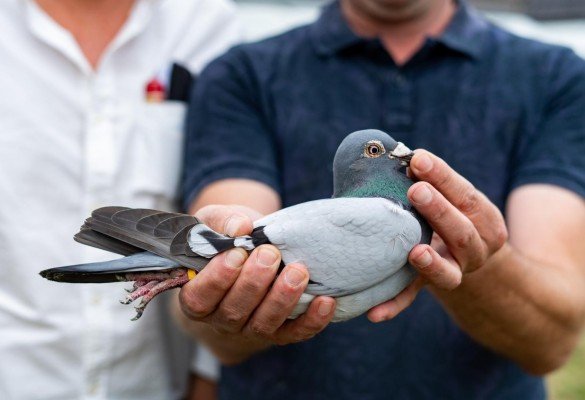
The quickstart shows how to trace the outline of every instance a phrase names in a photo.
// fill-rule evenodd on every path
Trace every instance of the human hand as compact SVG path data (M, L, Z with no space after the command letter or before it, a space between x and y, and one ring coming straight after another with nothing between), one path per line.
M408 190L408 198L420 214L427 220L434 230L431 245L419 244L412 249L409 255L409 263L419 272L419 277L408 287L393 299L371 309L368 313L368 317L375 322L391 319L411 304L419 291L426 283L439 290L453 290L461 284L464 274L472 272L480 268L506 244L508 235L503 216L495 205L468 181L449 167L445 161L427 151L417 150L410 163L410 173L420 180Z
M276 278L281 259L278 249L271 245L261 245L249 255L242 249L233 249L217 256L192 280L181 289L179 300L183 311L190 320L200 321L208 324L221 334L227 334L265 344L277 344L282 345L309 339L325 328L334 314L335 300L328 297L316 297L303 315L294 320L287 319L307 286L309 278L308 271L301 263L288 264ZM252 230L252 221L262 216L250 208L239 206L213 206L202 207L195 216L214 230L233 236L250 234Z

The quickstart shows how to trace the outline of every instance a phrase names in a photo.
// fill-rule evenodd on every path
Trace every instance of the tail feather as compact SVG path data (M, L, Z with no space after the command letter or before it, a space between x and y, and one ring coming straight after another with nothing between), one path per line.
M126 257L110 261L73 265L48 269L40 272L40 276L53 281L75 283L101 283L122 281L126 279L120 274L135 272L158 271L168 270L181 267L179 263L157 255L147 252L141 252Z

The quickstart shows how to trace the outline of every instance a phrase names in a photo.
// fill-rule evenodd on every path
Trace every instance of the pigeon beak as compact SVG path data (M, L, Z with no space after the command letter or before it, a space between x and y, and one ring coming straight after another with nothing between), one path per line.
M400 164L403 166L409 166L411 160L414 154L415 153L402 143L398 141L398 144L393 151L389 152L388 157L391 159L395 159L399 160Z

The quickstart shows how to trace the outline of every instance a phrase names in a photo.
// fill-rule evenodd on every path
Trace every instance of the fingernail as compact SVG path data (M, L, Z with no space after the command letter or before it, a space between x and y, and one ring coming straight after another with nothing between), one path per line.
M266 266L273 266L275 262L276 262L278 258L278 254L273 250L269 248L260 248L258 253L257 260L259 264Z
M235 249L228 251L226 255L225 261L228 266L234 268L240 268L243 264L246 258L245 253L243 250L239 249Z
M230 217L229 217L225 225L225 234L229 236L234 237L236 236L238 231L245 221L243 217L237 216L232 216Z
M425 250L421 255L417 257L415 261L418 267L426 267L431 264L432 260L432 257L428 250Z
M299 286L304 280L306 275L305 272L297 268L292 267L287 269L285 273L284 279L286 283L290 286L294 288Z
M318 308L318 313L320 316L325 317L329 315L332 309L333 305L331 302L328 302L322 301Z
M414 167L420 172L425 173L431 170L433 165L431 158L427 155L423 153L420 156L416 157L415 162L416 160Z
M430 190L427 186L423 184L416 188L412 194L413 201L418 204L423 205L429 204L431 202L432 198L432 194Z

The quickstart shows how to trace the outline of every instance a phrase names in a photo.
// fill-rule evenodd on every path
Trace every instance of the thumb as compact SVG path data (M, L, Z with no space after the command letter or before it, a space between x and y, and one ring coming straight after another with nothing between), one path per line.
M253 220L260 218L262 215L253 209L246 207L234 205L208 205L200 209L196 212L195 217L215 231L225 234L232 237L250 234L253 228Z

